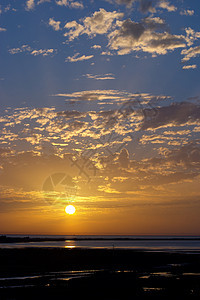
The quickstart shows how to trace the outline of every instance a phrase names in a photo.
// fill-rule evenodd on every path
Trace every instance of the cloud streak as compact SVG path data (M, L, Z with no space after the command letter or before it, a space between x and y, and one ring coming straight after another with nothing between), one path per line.
M20 53L26 53L31 55L36 56L40 55L46 57L44 56L48 56L56 54L57 50L55 49L49 48L51 49L39 49L37 50L32 48L28 45L22 45L21 47L17 48L12 48L8 50L11 55L14 55Z
M115 78L113 74L111 73L107 73L109 74L96 75L88 74L82 75L89 79L100 80L114 80Z
M94 55L84 55L80 56L79 57L80 53L76 53L76 54L72 56L68 56L65 61L68 62L73 62L71 63L75 62L86 61L94 57Z

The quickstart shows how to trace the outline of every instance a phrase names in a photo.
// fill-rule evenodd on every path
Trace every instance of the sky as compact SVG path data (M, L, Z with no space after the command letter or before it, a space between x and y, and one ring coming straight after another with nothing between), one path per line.
M98 0L75 1L71 0L0 0L0 153L0 234L71 234L196 235L200 235L200 172L200 33L200 2L195 0ZM66 205L73 205L77 211L72 215L66 214L65 209Z

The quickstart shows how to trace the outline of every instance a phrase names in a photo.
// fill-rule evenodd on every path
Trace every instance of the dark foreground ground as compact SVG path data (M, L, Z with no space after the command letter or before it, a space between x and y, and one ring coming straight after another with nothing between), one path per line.
M194 254L154 252L146 252L130 250L119 250L93 249L89 250L81 249L65 249L27 248L25 249L0 249L0 300L29 299L100 299L104 300L121 299L169 299L173 296L177 299L200 299L200 254Z

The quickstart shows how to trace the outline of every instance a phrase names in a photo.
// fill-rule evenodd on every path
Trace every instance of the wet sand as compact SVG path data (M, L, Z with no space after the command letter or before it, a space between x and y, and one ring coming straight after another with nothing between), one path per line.
M0 299L63 299L63 297L67 299L82 297L84 299L101 299L105 300L120 299L168 299L173 296L179 299L196 299L200 297L200 253L150 252L145 251L110 249L78 249L48 248L24 248L20 249L0 249Z

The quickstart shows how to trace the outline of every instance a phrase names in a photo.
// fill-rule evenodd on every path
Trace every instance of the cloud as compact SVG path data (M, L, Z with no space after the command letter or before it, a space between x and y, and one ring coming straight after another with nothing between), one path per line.
M77 1L72 2L70 3L70 7L77 9L83 9L84 8L83 4Z
M101 46L99 45L94 45L90 48L97 49L101 49Z
M129 166L130 161L129 160L129 154L128 150L124 148L125 149L122 149L119 155L117 160L120 164L120 166L124 168L128 168Z
M62 116L67 119L71 119L71 118L75 119L85 117L86 115L86 113L73 110L71 111L62 111L57 113L58 116Z
M13 48L8 50L10 54L14 55L15 54L22 53L24 52L34 56L43 55L41 56L46 56L50 55L55 54L57 50L55 49L42 49L36 50L32 49L29 45L23 45L19 48Z
M0 32L4 32L8 30L7 29L2 27L0 27Z
M43 3L50 2L52 1L50 0L39 0L37 3L37 5L39 5Z
M49 25L52 26L55 31L59 31L60 29L60 24L61 22L60 21L56 21L52 18L50 18L49 21Z
M69 40L70 41L74 40L76 38L80 35L83 34L84 30L84 27L80 24L75 21L71 21L71 22L66 23L64 27L64 28L69 29L70 29L66 34L65 32L64 36L67 36Z
M110 101L112 100L116 102L114 103L120 103L124 101L126 101L134 94L123 91L115 90L87 90L85 91L76 92L72 93L63 93L55 94L54 96L64 97L69 99L71 101Z
M70 1L66 0L60 0L56 1L56 4L60 6L69 6L71 8L79 9L83 9L84 7L82 3L81 2L69 0Z
M15 54L23 52L31 52L32 50L32 48L28 45L23 45L19 48L13 48L8 50L10 54L14 55Z
M140 0L140 11L144 13L145 13L149 12L154 13L156 12L155 8L153 6L153 1L145 0Z
M189 27L185 29L186 35L186 41L188 46L190 46L194 44L194 42L200 38L200 32L196 32L191 28Z
M66 23L64 28L68 30L64 35L71 41L80 36L86 34L92 38L98 34L107 36L108 40L108 47L119 55L123 55L140 51L150 53L154 56L167 54L169 51L173 51L178 48L183 48L186 46L186 42L189 43L198 38L198 33L195 33L191 30L187 29L187 36L172 34L167 31L167 26L164 20L159 17L148 17L138 22L128 19L121 21L119 20L125 15L123 13L119 13L115 11L109 12L101 8L100 10L93 13L92 16L84 18L81 24L74 20ZM172 6L169 6L169 2L165 1L162 1L158 4L171 11L176 9ZM112 55L112 51L103 51L101 55ZM127 3L132 3L128 1Z
M181 166L185 169L195 170L199 170L200 168L200 146L199 142L194 140L195 141L190 141L184 145L179 148L171 149L166 149L162 156L159 158L153 158L148 160L147 163L151 164L152 166L159 165L168 165L168 167L172 168L176 168L177 166L181 167Z
M171 5L169 1L163 0L161 0L158 5L158 7L165 9L169 12L174 12L178 9L173 5Z
M185 124L188 122L190 123L200 121L200 106L192 103L186 102L183 102L179 103L175 103L169 106L161 107L156 109L156 113L151 116L151 109L146 110L145 113L147 117L143 120L142 124L141 129L145 130L148 129L155 129L161 127L172 126L176 126L180 125Z
M197 67L197 65L187 65L183 66L183 69L187 70L190 69L196 69Z
M194 10L188 10L190 9L186 10L183 10L179 13L182 15L190 16L194 15Z
M29 10L27 11L32 10L33 10L35 6L35 4L34 0L28 0L26 3L26 10Z
M42 55L43 56L47 56L54 53L55 50L53 49L42 49L38 50L33 50L30 54L35 56Z
M185 56L184 57L182 60L182 62L186 62L190 60L192 58L194 58L200 54L200 46L195 46L197 47L190 47L192 48L182 50L181 54Z
M66 61L72 62L76 62L88 60L94 57L94 55L85 56L87 55L77 56L81 53L76 53L75 55L71 57L69 56L67 57L65 61L68 62Z
M111 28L114 21L115 20L120 18L123 17L124 14L123 13L119 13L115 11L111 12L107 12L107 11L101 8L99 11L93 13L92 17L86 17L83 22L84 23L85 31L89 36L94 36L97 34L104 34L108 32Z
M69 5L69 1L67 0L60 0L56 1L56 4L62 6L68 6Z
M129 8L133 3L134 2L138 0L116 0L114 1L118 4L123 4L128 6Z
M129 19L122 22L120 29L117 29L108 35L109 39L109 46L111 50L116 50L119 55L129 54L133 51L141 51L150 53L155 54L165 54L169 51L172 51L177 48L185 47L185 40L184 36L180 35L174 35L167 32L160 33L154 30L164 27L164 22L159 18L149 18L145 21L141 22L135 22Z
M157 7L160 8L165 9L169 12L173 12L177 10L177 8L173 5L171 5L169 1L163 0L112 0L116 3L125 5L130 8L133 4L139 2L139 8L142 13L146 13L148 12L155 13Z
M115 79L114 75L111 73L107 73L109 74L96 75L88 74L82 76L84 76L88 78L88 79L103 80L111 80Z
M96 36L98 34L105 34L112 28L113 22L117 19L121 18L125 14L121 13L117 13L116 11L110 12L108 12L102 8L100 8L100 10L93 13L92 17L87 17L83 19L83 24L80 24L75 21L73 21L66 23L65 28L70 30L63 35L70 38L69 39L71 42L72 40L80 35L85 34L92 37Z

